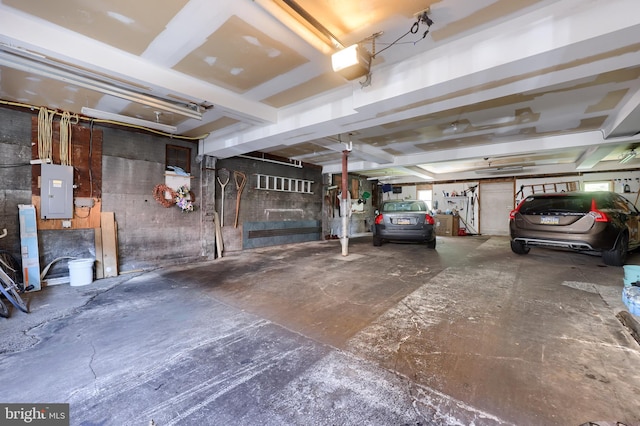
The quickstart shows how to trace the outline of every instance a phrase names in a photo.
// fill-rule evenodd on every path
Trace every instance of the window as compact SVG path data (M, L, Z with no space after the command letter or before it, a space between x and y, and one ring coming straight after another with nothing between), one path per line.
M175 166L179 167L187 173L192 173L190 168L191 164L191 149L187 147L184 147L172 145L166 145L166 166Z
M429 190L418 190L417 193L417 198L420 200L425 201L429 210L433 210L432 203L433 196L433 192L430 188Z
M426 211L427 209L426 203L418 201L399 201L395 200L393 201L389 201L384 203L382 207L382 212L401 211Z
M595 181L591 182L585 182L584 185L584 190L589 192L594 191L610 191L612 190L611 185L611 181Z

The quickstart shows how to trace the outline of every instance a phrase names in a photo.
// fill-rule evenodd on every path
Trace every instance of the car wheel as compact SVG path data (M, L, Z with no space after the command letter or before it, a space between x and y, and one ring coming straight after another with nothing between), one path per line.
M377 247L382 245L382 240L381 238L377 236L373 236L373 246L375 246Z
M625 234L621 235L616 244L612 250L602 252L602 257L605 264L611 266L620 266L624 265L627 257L628 251L628 236L625 232Z
M432 239L434 240L428 241L427 242L427 248L431 249L435 249L436 247L436 238Z
M512 241L510 242L512 251L517 254L521 255L528 254L530 250L530 248L523 243L519 241Z

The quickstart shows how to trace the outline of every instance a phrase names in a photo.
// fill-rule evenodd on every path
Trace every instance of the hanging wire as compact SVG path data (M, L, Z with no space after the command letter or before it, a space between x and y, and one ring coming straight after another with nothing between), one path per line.
M31 166L31 163L29 162L25 162L23 163L4 164L0 164L0 169L12 168L21 167Z
M49 115L49 110L42 106L39 111L38 120L38 157L43 160L52 160L52 123L55 113L53 112Z
M409 34L411 33L411 29L404 34L399 37L394 41L386 46L386 47L382 49L378 52L373 54L372 57L373 58L377 57L375 56L381 53L398 43L398 42Z
M68 166L72 164L72 156L71 133L71 116L69 112L65 111L61 115L60 123L59 124L60 128L59 132L60 136L59 148L60 160L60 164Z
M420 27L420 23L423 23L427 25L427 28L420 39L412 42L414 45L419 41L425 38L429 32L431 26L434 22L429 18L425 10L412 25L410 29L405 33L389 44L384 48L378 52L375 52L375 43L376 35L372 36L373 50L372 54L372 58L374 58L379 54L383 52L393 46L397 44L404 38L410 34L417 34Z
M147 132L169 137L173 139L185 140L189 140L193 141L203 139L207 137L209 133L196 136L189 136L177 135L149 128L144 126L125 123L113 120L103 119L96 119L77 115L73 115L74 121L72 119L72 124L77 124L81 121L93 122L99 124L103 123L116 125L129 128L141 129ZM58 111L23 103L10 101L7 101L0 99L0 105L5 105L18 107L33 110L40 107L40 111L39 118L44 108L44 113L51 114L51 122L56 114L61 115ZM40 121L38 124L40 130Z

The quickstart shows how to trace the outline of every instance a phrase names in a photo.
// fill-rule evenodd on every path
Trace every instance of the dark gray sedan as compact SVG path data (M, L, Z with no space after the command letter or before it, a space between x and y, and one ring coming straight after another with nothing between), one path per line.
M420 200L390 200L383 202L372 226L373 238L373 246L380 246L383 241L409 241L422 242L426 243L428 248L436 249L436 238L434 226L435 220L429 213L428 208L425 202Z

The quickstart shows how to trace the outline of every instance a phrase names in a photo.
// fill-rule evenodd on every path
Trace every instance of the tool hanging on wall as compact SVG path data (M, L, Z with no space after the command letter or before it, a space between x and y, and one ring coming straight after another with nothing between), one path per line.
M230 174L228 170L224 168L218 169L218 175L217 180L221 187L221 205L220 222L220 226L223 227L224 225L224 206L225 192L225 188L228 183L230 178Z
M467 203L471 202L470 203L471 205L470 209L467 209L467 220L468 218L469 211L471 214L471 221L470 221L475 227L475 206L477 203L478 199L478 195L476 192L478 185L474 185L476 186L469 186L469 188L468 189L464 191L465 196L467 196ZM471 192L471 197L468 197L468 192Z
M479 194L474 192L475 188L472 190L471 207L471 222L475 227L475 206L478 205L479 199Z
M246 183L247 176L242 172L234 171L234 178L236 185L237 190L236 209L234 228L237 228L238 222L240 202L241 194Z

